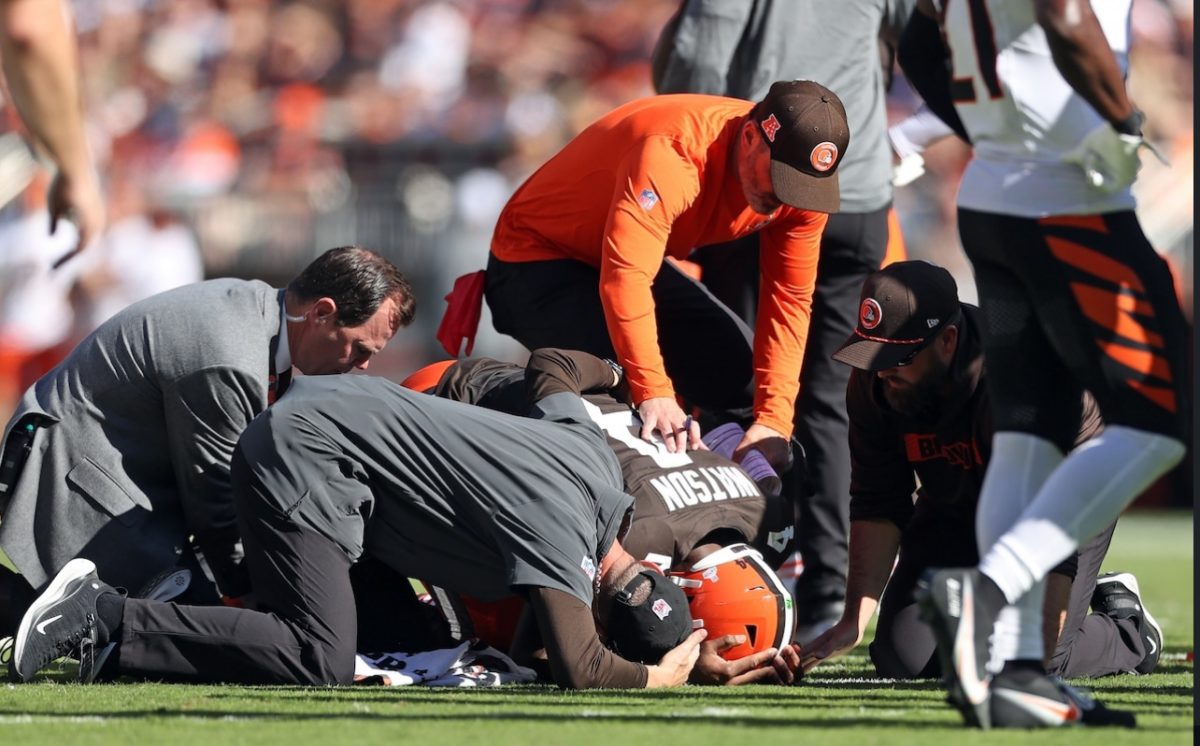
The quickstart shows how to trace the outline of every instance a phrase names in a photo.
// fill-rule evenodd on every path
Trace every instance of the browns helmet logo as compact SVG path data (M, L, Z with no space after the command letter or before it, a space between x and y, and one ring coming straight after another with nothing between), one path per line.
M781 129L781 125L774 113L766 119L761 121L761 125L764 135L770 143L774 143L777 132Z
M863 300L860 307L859 322L861 327L867 330L871 330L877 327L880 323L882 319L882 309L876 300L872 298L868 298Z
M833 168L838 155L838 147L833 143L828 141L824 141L815 146L811 152L810 157L811 164L816 171L821 172L826 172Z

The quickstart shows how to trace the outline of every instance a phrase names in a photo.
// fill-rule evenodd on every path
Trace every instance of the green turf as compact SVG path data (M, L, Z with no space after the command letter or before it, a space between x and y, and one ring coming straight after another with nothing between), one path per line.
M751 743L958 744L962 743L1191 744L1193 724L1193 664L1182 659L1192 648L1192 513L1144 513L1124 517L1105 568L1136 572L1147 602L1165 629L1167 658L1153 676L1123 676L1085 682L1108 705L1137 711L1140 725L1137 730L1105 730L1100 741L1095 730L1039 732L965 731L933 682L887 683L870 679L870 664L861 653L819 670L800 686L733 689L689 688L671 691L562 693L542 686L472 691L360 688L320 689L118 684L86 687L50 682L6 687L0 695L0 733L9 743L293 743L440 743L604 745L634 743L740 746Z

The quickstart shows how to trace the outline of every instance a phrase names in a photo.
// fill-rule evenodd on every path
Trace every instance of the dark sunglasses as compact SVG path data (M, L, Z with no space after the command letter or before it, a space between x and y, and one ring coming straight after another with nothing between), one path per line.
M931 343L939 335L935 334L915 347L903 358L894 365L894 367L905 367L910 365L918 354L928 347Z
M917 355L932 344L941 334L948 327L958 323L961 315L961 310L952 315L949 319L937 327L932 334L913 349L903 358L896 363L894 367L905 367L911 364Z

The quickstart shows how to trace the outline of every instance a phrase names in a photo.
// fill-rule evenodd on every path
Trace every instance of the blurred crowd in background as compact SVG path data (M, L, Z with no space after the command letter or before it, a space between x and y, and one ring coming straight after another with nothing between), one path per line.
M14 397L95 325L131 301L177 285L218 276L256 277L280 285L325 248L355 243L380 251L403 269L414 283L420 305L415 325L398 336L372 368L395 377L445 355L433 337L454 277L483 266L495 217L516 186L580 129L620 103L651 94L649 56L676 0L74 0L90 135L109 201L110 230L89 252L52 273L48 265L72 244L70 225L46 236L45 174L31 155L10 105L0 117L0 411L6 420ZM1168 156L1170 168L1148 158L1138 188L1140 216L1150 238L1173 266L1189 319L1192 307L1193 175L1193 12L1190 0L1134 0L1131 89L1147 118L1147 134ZM951 139L936 144L926 155L926 176L897 191L895 202L910 257L934 260L954 272L965 300L976 300L969 266L958 243L953 204L967 146ZM486 311L475 353L522 360L523 348L491 331ZM898 72L889 97L890 117L898 122L919 103Z

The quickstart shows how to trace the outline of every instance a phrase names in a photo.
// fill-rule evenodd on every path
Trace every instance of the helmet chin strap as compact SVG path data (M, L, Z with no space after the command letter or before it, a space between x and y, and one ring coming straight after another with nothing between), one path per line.
M290 322L297 322L295 323L303 322L307 317L307 310L304 314L297 316L288 314L285 310L284 315L284 319Z

